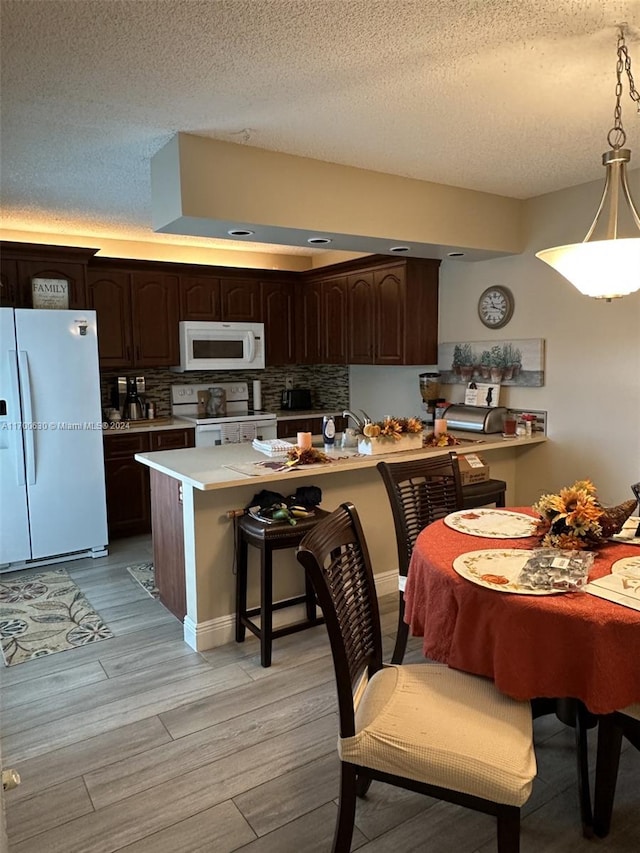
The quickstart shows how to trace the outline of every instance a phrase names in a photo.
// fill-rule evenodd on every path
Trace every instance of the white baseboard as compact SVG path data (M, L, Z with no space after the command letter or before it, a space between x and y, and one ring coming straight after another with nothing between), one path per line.
M201 623L195 623L186 615L183 625L185 642L196 651L205 651L225 644L235 640L235 614L230 614ZM304 619L306 614L305 605L299 604L279 611L275 611L273 615L273 624L275 628ZM398 570L393 570L375 575L376 590L378 597L398 592Z

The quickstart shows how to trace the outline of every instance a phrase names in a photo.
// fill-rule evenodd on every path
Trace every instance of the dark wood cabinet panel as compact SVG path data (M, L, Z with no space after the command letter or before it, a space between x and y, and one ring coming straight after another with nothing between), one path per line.
M294 297L293 284L287 281L261 282L262 312L263 319L265 326L265 361L267 366L292 364L296 363L294 308Z
M150 433L151 447L152 451L158 450L179 449L193 447L195 442L195 430L192 428L164 430Z
M287 439L293 438L295 441L298 432L310 432L314 435L322 435L323 415L312 417L295 418L277 421L277 437ZM342 432L347 426L347 418L340 416L334 416L336 428L336 432Z
M181 275L179 285L180 307L180 320L205 321L219 321L221 317L221 291L220 278L214 277Z
M406 306L404 266L396 269L386 270L375 272L373 278L374 306L374 363L386 365L399 365L404 363L404 344L406 333L405 313Z
M240 322L262 322L260 284L259 278L237 278L231 279L221 278L220 282L221 292L221 317L223 321Z
M296 316L296 353L298 362L304 364L317 364L322 363L323 321L322 282L299 283L295 284L294 297Z
M348 364L369 364L374 363L375 352L374 347L374 315L375 307L374 276L373 271L347 276L348 317L347 352Z
M128 433L124 431L106 435L104 441L105 470L108 526L110 540L152 532L149 468L135 460L135 454L155 450L175 449L194 446L195 432L189 427L176 429Z
M340 278L330 279L322 283L322 330L321 363L330 364L344 364L348 363L347 348L347 322L348 314L347 281L345 276Z
M178 277L157 272L132 272L132 290L133 357L135 366L144 367L172 366L177 364L179 356L178 343Z
M17 262L12 259L8 259L0 258L0 307L22 307L22 299L19 288L17 269Z
M153 553L156 585L159 591L161 603L182 621L186 613L186 588L184 543L183 534L184 526L182 508L182 484L174 479L154 470L150 470L153 541Z
M88 307L96 311L97 315L98 341L100 365L105 368L129 367L133 365L133 345L132 338L130 274L124 271L105 271L88 269L87 278L87 297Z
M130 457L105 461L108 529L110 540L150 532L151 528L149 486L149 476L148 469Z
M378 267L347 275L348 312L347 343L347 363L393 365L428 364L437 363L438 315L438 260L412 260Z

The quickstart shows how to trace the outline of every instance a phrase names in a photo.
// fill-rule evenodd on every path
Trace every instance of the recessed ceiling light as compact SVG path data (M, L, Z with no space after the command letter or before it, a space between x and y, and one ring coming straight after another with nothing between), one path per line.
M465 253L460 251L453 251L455 252L451 252L447 253L447 256L453 258L462 257L466 254Z
M227 232L230 236L241 237L250 236L254 234L254 231L245 229L232 229Z
M398 253L402 253L410 251L410 247L406 246L394 246L396 247L392 247L388 250L391 252Z
M311 237L313 238L308 238L307 243L317 245L327 244L333 241L329 238L323 237Z

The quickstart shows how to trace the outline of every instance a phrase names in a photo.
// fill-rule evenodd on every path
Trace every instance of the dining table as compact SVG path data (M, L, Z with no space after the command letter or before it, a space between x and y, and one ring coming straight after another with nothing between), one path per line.
M424 656L462 671L491 678L500 691L517 700L572 698L581 701L593 715L603 715L640 701L640 572L629 583L630 594L636 596L639 610L589 592L582 585L569 591L529 590L505 582L500 573L501 553L512 559L518 550L533 551L541 545L526 517L539 517L530 507L508 507L503 510L477 510L459 514L431 523L419 534L413 550L404 594L405 618L413 635L421 637ZM594 558L588 572L589 583L608 577L623 562L640 562L640 546L616 541L606 541L593 550ZM475 564L466 555L478 551L490 559L491 573L485 581L464 568ZM505 536L501 523L521 522L520 535L513 535L514 528ZM489 512L499 513L492 519L485 515L479 532L473 528L473 518Z

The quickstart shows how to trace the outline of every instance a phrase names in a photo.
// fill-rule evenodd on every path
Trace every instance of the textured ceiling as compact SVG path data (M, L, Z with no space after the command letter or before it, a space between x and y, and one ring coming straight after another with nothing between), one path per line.
M233 243L153 234L151 227L150 157L178 131L379 171L525 199L603 177L600 159L613 118L617 23L628 22L627 39L636 80L640 81L640 0L281 0L169 0L122 2L115 0L1 0L1 224L4 228L233 248ZM625 80L623 116L634 168L640 167L640 123Z

